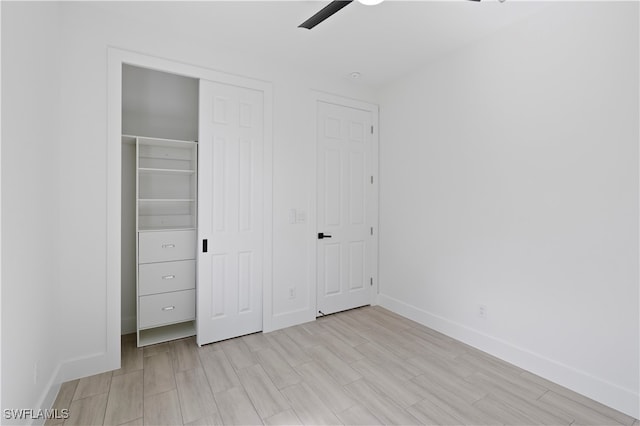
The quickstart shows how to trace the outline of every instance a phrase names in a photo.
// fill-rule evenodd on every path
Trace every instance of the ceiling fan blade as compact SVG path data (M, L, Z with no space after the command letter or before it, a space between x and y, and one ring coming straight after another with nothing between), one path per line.
M352 2L354 0L334 0L314 15L298 26L300 28L311 29L331 16Z

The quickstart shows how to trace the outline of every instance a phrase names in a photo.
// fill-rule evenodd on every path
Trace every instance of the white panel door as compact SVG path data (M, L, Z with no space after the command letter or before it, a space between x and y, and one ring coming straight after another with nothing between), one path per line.
M317 105L317 142L318 154L317 175L318 189L317 212L318 235L317 262L317 301L318 315L328 314L370 304L372 287L373 266L370 208L371 193L372 129L372 112L319 101Z
M263 93L255 90L200 80L198 208L198 237L199 244L197 290L197 343L201 345L247 334L262 330L263 207L262 188L263 141ZM204 240L208 245L204 253Z

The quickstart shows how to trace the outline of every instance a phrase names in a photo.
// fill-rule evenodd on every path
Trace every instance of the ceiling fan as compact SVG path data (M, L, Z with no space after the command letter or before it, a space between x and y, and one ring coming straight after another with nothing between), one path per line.
M311 29L354 1L352 0L332 0L329 4L298 26L300 28ZM380 3L384 0L357 0L361 3L367 5L375 5ZM481 0L470 0L478 2Z

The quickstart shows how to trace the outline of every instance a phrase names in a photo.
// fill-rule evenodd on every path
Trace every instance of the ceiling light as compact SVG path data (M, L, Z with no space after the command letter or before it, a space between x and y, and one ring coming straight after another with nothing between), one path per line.
M380 4L381 2L385 0L358 0L358 2L364 5L371 6Z
M361 77L361 73L359 72L352 72L351 74L350 72L350 77L355 80L355 79L359 79Z

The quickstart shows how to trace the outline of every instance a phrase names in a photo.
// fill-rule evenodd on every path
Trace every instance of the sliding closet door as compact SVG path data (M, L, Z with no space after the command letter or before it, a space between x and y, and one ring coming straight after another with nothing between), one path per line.
M197 292L197 342L201 345L247 334L262 330L263 206L262 175L263 153L263 93L255 90L201 80L200 85L199 129L198 228L199 242Z

